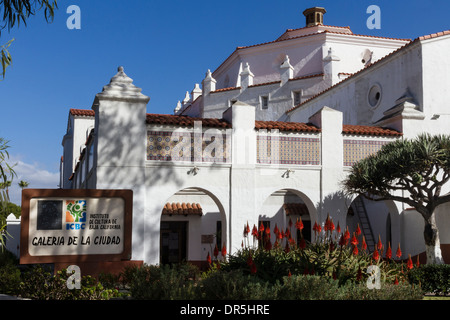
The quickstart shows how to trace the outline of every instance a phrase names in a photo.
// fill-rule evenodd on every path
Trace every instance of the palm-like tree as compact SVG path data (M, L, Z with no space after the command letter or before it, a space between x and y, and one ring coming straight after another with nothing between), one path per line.
M359 194L376 201L391 200L402 202L414 207L422 216L425 222L424 235L427 257L427 263L443 263L440 249L439 232L436 224L435 213L436 207L450 200L450 194L442 194L442 187L450 180L450 136L446 135L432 136L428 134L423 134L414 139L408 139L398 140L384 146L376 153L360 161L353 166L348 176L343 183L346 191L351 194Z

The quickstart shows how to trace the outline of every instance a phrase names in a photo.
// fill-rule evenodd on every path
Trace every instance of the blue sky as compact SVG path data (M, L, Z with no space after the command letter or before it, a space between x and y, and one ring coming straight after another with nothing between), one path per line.
M304 9L315 6L324 6L327 11L323 19L326 25L349 26L354 33L361 34L411 39L428 34L450 29L448 15L450 4L449 0L415 1L368 1L364 0L304 1L292 0L270 1L264 0L192 1L174 0L170 1L142 0L74 0L70 1L58 1L59 5L53 24L45 23L42 11L29 19L27 27L21 26L10 31L3 30L0 39L1 45L14 38L10 51L14 64L7 69L6 78L0 82L0 136L10 141L11 162L17 163L16 170L18 176L13 186L20 180L28 180L32 188L57 187L59 172L59 160L62 154L61 141L66 129L69 108L90 109L95 96L116 72L119 65L123 65L126 72L150 99L147 111L151 113L172 113L177 101L183 99L186 91L191 91L196 83L201 83L207 69L215 70L238 46L250 45L274 40L287 29L303 27L306 23L302 13ZM71 5L77 5L81 11L81 30L69 30L65 22L71 15L65 11ZM366 11L369 5L378 5L381 10L381 29L368 29L366 22L370 15ZM18 187L11 189L11 201L20 204Z

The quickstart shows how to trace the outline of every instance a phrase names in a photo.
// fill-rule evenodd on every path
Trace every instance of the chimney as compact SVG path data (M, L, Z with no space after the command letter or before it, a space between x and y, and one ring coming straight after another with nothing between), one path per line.
M309 8L304 11L303 13L306 18L306 25L307 27L317 25L323 25L323 16L326 12L325 8L319 7L312 7L314 8Z

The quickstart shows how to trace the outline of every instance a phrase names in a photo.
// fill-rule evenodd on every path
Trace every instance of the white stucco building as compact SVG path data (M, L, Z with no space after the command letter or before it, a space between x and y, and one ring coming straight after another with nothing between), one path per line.
M422 216L400 203L390 202L375 204L347 198L342 194L340 184L352 164L393 140L412 137L422 132L449 133L447 102L450 67L445 58L450 46L450 32L443 32L414 40L385 38L352 34L350 28L323 25L323 8L314 8L305 11L308 26L297 29L289 29L276 40L238 48L214 71L207 71L204 79L176 105L173 116L147 113L148 96L144 95L120 66L117 73L96 97L91 109L70 109L67 130L62 142L61 188L133 189L133 238L132 259L151 264L186 260L200 264L216 245L225 245L230 254L241 247L244 225L257 226L262 222L285 230L289 221L301 217L307 230L305 236L315 238L311 228L315 222L323 224L328 214L343 228L354 229L357 223L368 228L364 230L368 243L379 235L394 248L400 243L404 253L414 255L424 252ZM448 207L438 208L437 217L444 257L449 262L446 249L450 242L450 222L444 214Z

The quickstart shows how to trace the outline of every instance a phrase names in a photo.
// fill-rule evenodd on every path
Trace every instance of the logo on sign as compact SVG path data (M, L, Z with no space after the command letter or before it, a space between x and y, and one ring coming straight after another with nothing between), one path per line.
M86 200L68 200L65 205L66 211L65 209L66 215L66 230L80 230L85 229L86 217Z

